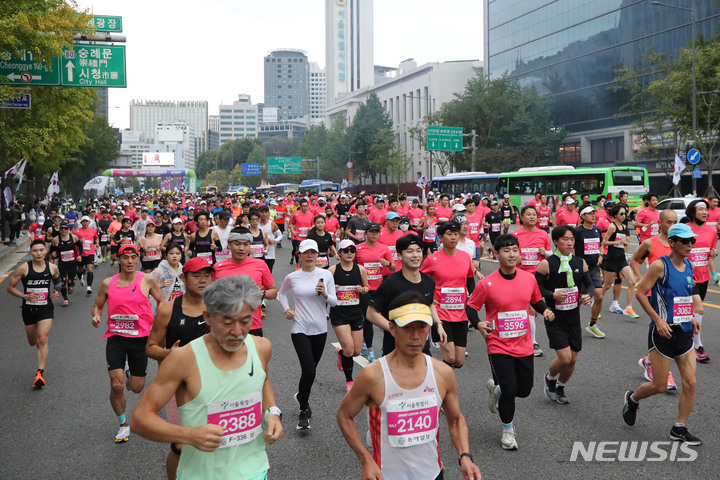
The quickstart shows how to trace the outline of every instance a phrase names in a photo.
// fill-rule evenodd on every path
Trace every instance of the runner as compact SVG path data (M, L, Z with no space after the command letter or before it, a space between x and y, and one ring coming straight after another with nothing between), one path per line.
M550 226L550 222L552 214L551 208L547 205L547 198L545 194L540 194L539 199L540 203L537 207L538 217L538 222L537 227L549 233Z
M252 235L249 229L244 227L235 227L228 237L228 244L233 258L215 264L215 279L236 275L246 275L251 277L262 291L264 299L271 300L277 298L277 288L267 264L263 261L249 256L251 249ZM262 308L259 304L253 316L253 324L250 334L263 337L262 324Z
M405 235L405 232L399 229L400 217L398 213L390 211L386 215L386 220L384 228L382 228L378 241L380 243L387 246L390 251L395 264L395 267L394 271L398 271L402 266L399 256L396 249L396 244L397 240ZM384 269L383 276L386 276L393 272Z
M491 211L485 214L484 221L484 227L488 230L491 249L497 239L501 234L503 219L503 213L499 211L499 203L494 199L491 203ZM493 257L493 261L497 263L497 259Z
M545 396L550 400L562 404L569 404L564 388L574 371L578 354L582 348L580 305L590 305L595 288L589 272L587 264L583 258L573 255L575 243L574 228L570 225L561 225L552 230L552 239L556 249L554 255L549 256L539 264L535 276L542 295L555 317L554 321L546 320L545 324L550 346L556 353L556 357L552 362L545 377Z
M356 245L365 241L366 231L367 233L367 227L370 223L366 214L366 207L364 203L358 202L356 205L356 215L348 220L344 233L346 237L351 239Z
M80 240L81 252L81 260L77 269L77 276L82 286L87 286L86 295L92 295L92 285L94 278L94 263L96 250L99 244L99 239L96 229L89 228L90 220L89 216L83 216L80 221L81 227L75 230L74 235ZM86 271L86 283L83 279L82 276Z
M189 248L188 236L183 231L183 221L179 218L174 218L172 221L172 229L163 239L161 246L161 250L166 253L171 242L180 246L183 253L181 257L181 263L185 263L185 255Z
M190 249L190 257L196 257L205 258L209 263L214 264L216 260L215 255L219 242L219 238L217 232L209 228L209 213L206 211L199 211L194 217L198 227L198 230L188 236L188 241Z
M61 285L59 268L46 260L47 250L44 240L37 239L32 241L30 248L31 260L20 265L11 276L6 290L9 294L22 299L22 317L28 342L31 347L37 347L37 369L32 388L39 389L46 385L44 374L49 351L48 336L51 328L54 315L54 308L52 300L57 300L60 296ZM16 288L20 281L23 285L23 292Z
M486 313L486 320L475 325L485 339L493 378L488 380L486 384L489 392L489 408L492 413L499 413L503 428L501 439L501 447L506 450L517 450L518 446L514 424L515 399L528 397L533 387L534 365L534 351L532 337L528 333L528 305L532 305L535 311L542 312L543 318L551 322L554 318L553 312L545 305L534 277L528 272L517 268L521 260L520 243L514 235L503 234L498 237L493 247L493 254L499 263L499 269L478 282L468 302L469 307L478 311L484 306ZM507 291L512 291L514 295L505 295Z
M293 213L288 222L288 232L291 237L293 248L291 259L289 263L293 265L293 258L297 264L298 258L298 254L297 249L301 241L305 240L310 229L313 225L314 220L314 216L309 210L307 199L302 198L299 203L300 209Z
M423 241L423 251L426 256L437 250L437 232L436 228L437 222L434 215L435 207L433 204L428 204L427 207L425 216L421 218L416 228Z
M315 241L318 248L318 255L316 263L316 266L321 268L328 269L329 267L329 258L337 255L335 247L335 243L333 239L333 235L325 230L326 218L321 215L316 215L313 220L313 227L308 231L307 239Z
M633 223L636 228L640 228L639 241L641 243L653 236L657 236L659 233L659 218L660 212L656 209L658 202L658 198L656 194L652 193L648 193L646 197L648 201L648 207L640 211Z
M574 229L580 222L579 214L576 209L576 203L572 196L568 196L565 200L564 208L558 209L554 222L554 227L565 225L571 225Z
M282 232L279 227L275 222L271 220L269 208L262 204L259 209L260 217L259 227L264 233L267 239L269 247L264 259L271 273L272 273L276 257L276 245L279 249L282 238Z
M119 422L120 426L114 440L118 444L129 440L130 431L126 416L126 400L124 394L126 383L123 377L127 376L127 388L135 393L140 393L144 387L147 367L146 343L153 320L153 314L149 296L153 297L160 308L164 302L161 291L154 277L135 270L139 260L139 252L133 244L127 244L120 247L118 253L119 273L102 281L92 311L92 324L96 329L100 326L104 305L108 303L107 330L102 337L107 338L106 353L107 366L111 384L110 402Z
M430 312L419 292L406 292L392 302L389 328L396 341L396 349L374 365L366 368L359 374L352 389L347 393L337 413L337 420L346 441L354 451L363 466L362 479L426 480L443 479L443 464L439 457L439 430L440 408L444 411L451 439L457 451L462 473L464 479L481 480L481 475L469 451L468 428L459 406L456 378L452 370L442 363L421 352L433 321ZM366 449L360 437L354 419L366 405L370 410L369 419L372 442L372 456Z
M272 346L268 340L249 335L254 311L260 305L261 293L252 280L242 276L235 276L215 281L203 290L204 318L211 332L192 341L188 345L178 348L165 358L154 381L143 396L132 418L132 431L153 441L184 444L177 469L177 478L218 480L233 479L266 479L269 466L264 444L273 444L282 435L281 416L267 372L272 353ZM174 396L178 405L179 425L174 425L162 419L158 413ZM268 430L262 430L263 411Z
M232 228L230 224L230 212L222 211L215 216L213 220L216 224L213 228L214 232L217 233L220 244L215 253L216 261L217 262L223 261L229 259L231 255L228 247L227 240Z
M151 329L146 348L147 357L157 360L159 364L173 351L183 346L209 332L210 328L206 322L203 315L205 308L202 297L203 290L212 282L213 267L204 259L199 257L189 260L183 267L183 271L180 276L185 287L185 293L170 302L166 302L158 311ZM176 479L176 472L182 446L182 443L171 443L166 462L168 478L172 480ZM176 400L174 395L166 406L167 420L172 424L179 425L178 413Z
M101 255L101 259L103 263L109 259L110 253L110 236L108 232L110 226L112 222L112 218L107 212L105 208L101 208L101 217L98 221L98 233L100 241Z
M152 217L148 217L145 227L145 234L138 239L139 251L142 258L142 268L145 273L150 273L158 267L162 259L160 248L162 237L156 234L156 224Z
M166 254L166 258L160 262L157 268L151 273L156 279L161 289L165 302L170 302L184 293L185 288L180 276L182 269L181 259L183 255L182 248L177 243L171 243L168 248Z
M621 309L617 301L613 300L609 310L613 313L620 313L635 318L639 317L632 308L632 303L635 287L635 279L626 259L629 243L629 231L624 222L627 215L627 210L622 204L614 204L608 214L613 220L603 238L602 245L608 247L607 255L603 259L600 266L605 273L604 275L602 291L603 297L609 288L615 283L615 279L621 277L628 283L627 292L627 305L625 309Z
M79 249L77 245L79 241L78 237L70 232L69 224L63 221L60 225L59 235L53 238L51 242L51 250L54 250L50 257L56 259L62 284L61 292L64 300L61 306L66 307L69 305L68 294L73 294L78 263L81 259Z
M651 319L648 337L648 354L654 370L653 380L640 385L635 391L630 390L625 393L622 414L623 420L629 425L634 425L640 401L653 395L665 392L667 388L667 376L673 358L680 372L683 387L679 402L676 421L670 432L670 438L692 445L699 445L703 442L689 432L686 425L694 404L696 389L696 357L693 353L692 334L701 332L701 325L693 315L693 286L692 265L688 259L697 236L687 224L676 224L668 230L668 243L672 251L651 264L645 276L639 284L636 296L640 304ZM646 295L652 290L650 300Z
M602 235L600 228L595 225L596 212L591 204L584 204L579 208L581 223L574 231L576 241L574 252L575 256L582 258L588 266L589 274L595 288L594 292L590 321L585 330L594 337L599 339L607 337L597 326L597 322L601 316L601 312L603 300L602 280L599 263L601 256L601 250L600 250Z
M309 399L317 368L325 346L327 335L326 308L337 306L337 300L333 275L326 270L316 267L318 255L318 244L313 240L307 239L300 243L298 249L300 256L300 269L286 276L278 294L278 298L288 320L292 321L291 334L292 342L300 363L301 375L295 399L300 409L298 417L297 429L310 429L309 420L312 416ZM294 309L289 308L288 295L291 291L294 298Z
M468 330L468 315L466 311L468 280L475 276L475 271L470 258L468 254L456 248L459 237L460 224L450 221L440 225L437 230L440 237L442 248L426 257L422 264L421 271L432 277L436 282L433 298L434 302L438 308L437 313L447 335L447 342L442 347L444 361L450 366L456 368L461 368L464 364Z
M510 225L515 223L515 208L511 205L508 194L504 194L502 203L500 206L500 211L502 215L503 222L502 225L503 233L508 233L509 227Z

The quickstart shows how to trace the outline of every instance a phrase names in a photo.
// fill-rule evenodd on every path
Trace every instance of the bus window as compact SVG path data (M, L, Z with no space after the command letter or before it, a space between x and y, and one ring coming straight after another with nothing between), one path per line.
M615 186L641 186L645 184L644 177L644 173L645 172L640 171L612 170L612 181Z

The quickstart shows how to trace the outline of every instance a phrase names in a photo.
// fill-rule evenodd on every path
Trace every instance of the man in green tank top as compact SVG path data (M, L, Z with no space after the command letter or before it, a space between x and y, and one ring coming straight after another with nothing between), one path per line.
M143 396L131 420L132 431L150 440L167 443L182 443L183 447L177 472L177 479L214 479L265 480L269 466L264 444L273 444L282 434L281 413L276 404L273 388L267 374L273 347L268 339L249 335L253 313L261 302L261 292L253 280L246 276L232 276L217 280L203 290L204 317L210 328L209 333L171 352L161 364L156 378ZM175 394L180 425L169 424L157 414ZM266 423L266 430L261 429L263 417Z

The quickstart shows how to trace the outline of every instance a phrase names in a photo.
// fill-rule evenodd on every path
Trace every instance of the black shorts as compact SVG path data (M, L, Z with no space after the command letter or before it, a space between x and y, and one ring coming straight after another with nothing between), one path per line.
M111 245L110 250L111 255L117 255L117 254L119 250L119 245Z
M555 350L558 350L569 347L573 352L580 352L582 348L582 330L580 320L570 320L556 317L554 322L544 321L549 342L550 347Z
M607 256L604 257L601 266L602 270L615 273L619 273L622 269L628 265L625 255L620 256L611 258Z
M37 324L39 321L48 319L52 320L54 317L54 307L51 305L47 306L28 306L22 307L22 317L24 324L28 326L31 325Z
M79 266L91 265L94 264L95 257L94 253L93 255L81 256L81 261L79 262Z
M595 288L597 289L602 288L603 283L600 271L600 268L597 264L594 268L589 271L590 277L592 281Z
M156 269L159 265L161 261L162 260L152 260L150 261L142 261L142 269L145 270L152 270Z
M256 328L258 329L253 329L249 330L249 334L260 337L263 337L263 332L262 328Z
M704 281L706 282L699 283L695 283L692 294L695 295L699 295L702 301L703 299L704 301L708 288L709 281Z
M112 335L107 338L106 349L106 356L108 371L119 369L124 369L127 360L131 376L140 377L146 377L148 358L145 350L148 337L143 337L133 338L116 335Z
M292 242L293 248L293 252L297 254L299 254L299 253L298 249L301 242L300 240L294 240L293 238Z
M456 346L465 348L467 345L468 325L468 321L450 322L442 320L442 324L447 336L447 342L452 342Z
M110 240L103 241L101 235L101 240L99 242L100 246L106 246L110 244Z
M362 311L356 317L343 315L341 316L331 314L333 313L331 310L330 320L333 327L346 325L350 325L351 331L359 331L363 330L364 321L363 318Z
M655 326L650 327L648 337L648 350L656 349L662 356L671 359L682 356L693 351L694 347L693 342L693 331L684 332L680 326L676 325L671 327L672 331L672 335L670 339L665 338L658 333Z
M279 230L283 233L285 232L285 224L283 223L276 223L276 226L277 224Z

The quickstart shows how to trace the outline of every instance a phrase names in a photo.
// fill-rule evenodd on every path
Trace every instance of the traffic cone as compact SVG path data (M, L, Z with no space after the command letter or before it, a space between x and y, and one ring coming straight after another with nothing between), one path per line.
M516 219L515 226L519 227L520 225L521 227L520 216L518 215L516 215Z

